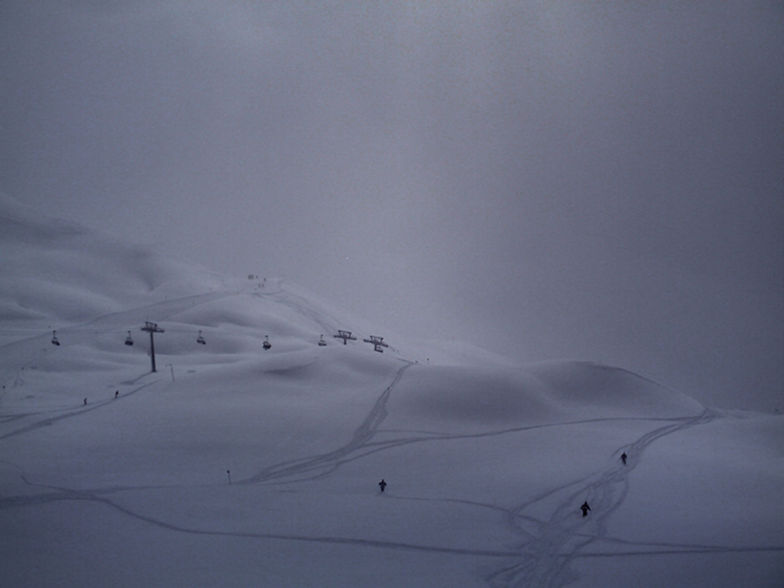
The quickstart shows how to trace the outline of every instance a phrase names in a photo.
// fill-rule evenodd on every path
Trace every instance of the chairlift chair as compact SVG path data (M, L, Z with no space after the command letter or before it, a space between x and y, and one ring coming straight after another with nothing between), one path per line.
M51 343L54 345L58 346L61 344L60 343L56 335L56 330L53 330L52 335Z
M205 345L206 343L201 330L199 330L198 336L196 342L199 344Z
M268 350L271 348L271 344L268 339L268 336L265 336L265 339L262 346L264 350Z
M326 346L327 344L324 338L324 335L322 334L319 339L318 344L320 346Z
M133 346L134 343L131 335L131 331L129 330L126 332L128 333L126 338L124 342L125 345L129 346Z

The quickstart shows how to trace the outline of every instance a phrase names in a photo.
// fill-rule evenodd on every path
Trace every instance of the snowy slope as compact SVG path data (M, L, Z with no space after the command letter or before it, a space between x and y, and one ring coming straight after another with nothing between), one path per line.
M784 430L780 416L713 411L677 392L622 369L581 362L517 365L464 345L412 341L358 319L294 285L276 279L232 280L120 243L89 229L50 219L5 198L0 199L0 379L0 557L4 586L780 586L784 577L784 513L778 496L784 483ZM139 329L149 319L166 330L155 339L158 372L150 373L149 340ZM378 354L361 339L371 334L386 335L391 347ZM360 340L344 344L333 336L337 329L352 329ZM578 507L586 499L593 509L582 518ZM376 484L383 477L390 484L382 496ZM54 328L61 345L49 343ZM123 344L129 330L135 345ZM265 335L273 347L262 350ZM207 344L195 342L200 330Z

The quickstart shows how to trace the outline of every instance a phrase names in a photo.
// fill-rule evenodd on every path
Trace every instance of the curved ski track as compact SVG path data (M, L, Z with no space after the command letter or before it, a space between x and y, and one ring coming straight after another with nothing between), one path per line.
M625 466L618 462L606 470L560 487L554 488L517 507L513 513L513 525L521 519L535 520L525 515L526 509L549 497L559 495L559 502L548 521L539 523L537 536L526 541L521 548L522 562L503 569L489 576L487 580L491 586L522 587L532 586L554 588L565 586L577 578L568 565L577 557L582 557L580 551L596 540L607 538L607 521L623 502L629 490L628 476L637 465L645 449L658 439L696 425L710 422L715 417L708 409L701 414L693 417L685 417L674 423L657 428L645 434L629 445L619 448L616 453L626 451L631 457ZM577 507L583 500L587 500L592 509L588 517L583 518ZM518 526L519 530L530 537L530 532L524 531Z
M351 439L347 444L329 452L295 460L281 462L266 468L257 474L248 478L237 481L236 484L251 484L295 476L299 477L317 471L311 478L321 477L333 471L353 453L362 451L376 433L379 426L387 416L386 404L393 389L403 376L406 370L415 364L406 361L404 366L398 369L392 381L381 394L368 414L353 434Z

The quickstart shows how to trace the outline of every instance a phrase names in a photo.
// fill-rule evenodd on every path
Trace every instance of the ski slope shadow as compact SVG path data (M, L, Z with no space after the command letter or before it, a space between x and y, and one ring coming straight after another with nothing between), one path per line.
M527 538L521 549L522 561L514 565L497 571L486 578L489 585L496 587L527 587L532 586L554 588L565 586L578 578L569 565L575 558L581 556L580 551L593 542L607 537L607 520L622 504L628 493L628 476L638 464L644 450L657 440L696 425L708 423L716 417L708 409L699 415L680 419L674 423L654 429L618 451L625 451L633 457L625 466L618 461L607 469L579 480L550 490L519 506L516 510L516 518L530 522L531 518L525 513L529 508L546 499L557 497L557 505L548 520L540 523L532 539L530 531L517 527ZM583 517L577 508L586 499L593 509L588 517Z

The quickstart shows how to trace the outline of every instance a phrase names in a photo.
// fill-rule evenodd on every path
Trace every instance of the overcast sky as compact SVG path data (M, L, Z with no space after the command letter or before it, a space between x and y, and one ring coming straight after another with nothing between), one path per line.
M551 358L588 359L627 367L717 405L784 409L784 6L779 2L389 2L69 1L1 0L0 13L0 190L51 212L231 274L284 276L379 324L417 334L467 339L525 362Z

